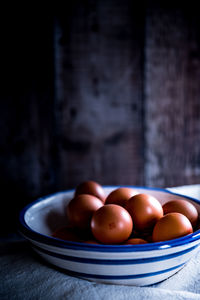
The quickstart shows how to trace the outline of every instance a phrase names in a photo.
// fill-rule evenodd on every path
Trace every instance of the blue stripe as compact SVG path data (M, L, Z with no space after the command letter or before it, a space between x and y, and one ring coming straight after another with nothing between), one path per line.
M89 274L80 272L68 271L67 269L68 274L74 276L81 277L98 279L117 280L138 279L137 278L151 277L155 276L172 271L179 268L183 267L185 263L183 263L179 265L174 267L159 271L147 273L130 275L105 275Z
M26 237L30 238L39 242L58 247L72 249L77 250L81 250L101 252L135 252L140 251L161 250L174 247L179 246L190 243L200 239L200 230L198 230L193 233L186 236L171 240L162 242L151 243L147 244L129 245L95 245L76 242L73 242L61 240L42 234L31 229L26 223L24 218L26 211L34 205L51 197L55 197L61 195L67 196L68 192L72 192L75 190L67 190L69 191L64 191L49 195L41 198L29 204L20 212L19 221L19 232L22 232ZM174 193L165 189L159 188L144 187L134 186L126 186L131 188L159 191L189 199L193 201L198 204L200 204L200 201L196 199L180 194ZM116 188L121 186L103 186L109 188Z
M54 257L59 258L65 260L77 262L82 263L92 264L109 265L123 265L142 264L156 262L171 259L176 257L181 256L189 252L190 252L198 246L194 246L188 249L179 252L166 255L162 256L134 259L100 259L86 258L70 256L53 252L39 247L35 245L33 247L37 250Z
M128 280L141 278L157 276L158 275L170 272L179 268L183 267L187 262L185 262L183 263L178 265L170 268L154 272L144 273L140 274L122 275L101 275L79 272L73 271L60 267L54 266L57 268L62 270L67 274L71 276L94 279L114 280Z

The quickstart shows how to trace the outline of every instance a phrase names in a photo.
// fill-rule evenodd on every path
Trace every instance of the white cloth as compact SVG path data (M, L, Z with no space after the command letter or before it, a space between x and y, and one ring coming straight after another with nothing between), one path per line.
M103 300L107 299L112 300L146 300L151 299L155 300L166 299L200 299L200 250L188 263L184 268L168 279L160 283L146 287L142 287L115 285L110 285L95 283L69 276L62 272L48 265L37 256L30 248L26 241L21 238L13 238L1 242L0 255L0 300L10 300L57 299L84 300ZM200 185L193 185L174 188L171 190L200 199Z

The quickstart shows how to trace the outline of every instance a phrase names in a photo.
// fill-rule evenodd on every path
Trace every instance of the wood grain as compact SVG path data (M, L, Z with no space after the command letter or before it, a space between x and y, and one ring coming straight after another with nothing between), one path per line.
M199 22L198 18L194 18L194 12L179 8L176 9L155 7L148 10L146 40L146 86L145 91L146 103L145 107L146 123L146 129L145 133L146 141L146 184L156 186L172 186L193 183L198 183L200 178L200 149L199 145L200 139L200 120L199 116L200 108L199 96L200 88L199 82L200 68L199 36L200 30Z
M59 188L75 185L84 180L91 179L96 180L103 184L143 184L143 132L142 109L143 42L144 14L142 10L135 11L131 1L87 1L71 8L74 16L71 20L71 13L68 9L69 16L58 16L55 35L56 79L56 97L55 110L56 114L57 158L57 181Z

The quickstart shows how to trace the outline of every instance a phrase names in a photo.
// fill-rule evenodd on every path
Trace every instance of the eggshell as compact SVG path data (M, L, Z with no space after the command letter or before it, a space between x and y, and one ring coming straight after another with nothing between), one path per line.
M138 193L137 191L131 188L123 187L119 187L121 188L116 189L109 194L106 199L105 204L116 204L121 206L124 207L126 203L130 198Z
M103 187L98 183L94 181L85 181L78 185L75 191L75 196L77 196L81 194L89 194L94 196L98 198L103 202L105 202L105 195Z
M101 244L96 241L97 240L92 239L90 240L84 241L84 243L91 244L99 244L97 245Z
M132 231L133 223L130 214L122 207L118 205L113 204L109 204L103 206L94 213L91 222L91 229L94 236L97 240L104 244L119 244L123 242L128 239Z
M76 231L71 227L66 227L68 226L64 227L63 227L56 230L52 235L54 237L60 239L69 241L73 241L80 242L81 240L81 239L78 235Z
M180 213L179 213L173 212L175 213L169 213L163 216L156 224L153 230L152 238L153 242L156 242L169 240L184 236L193 232L192 224L191 223L187 217Z
M135 230L139 232L150 232L155 224L163 215L163 211L162 206L158 200L154 197L150 195L146 194L137 194L129 199L126 204L125 207L132 217L134 229Z
M181 213L187 217L190 221L191 222L193 227L195 227L197 223L198 219L198 212L195 206L190 202L186 200L182 199L178 200L173 200L168 202L163 205L163 209L164 213L165 214L173 212L177 212Z
M128 245L141 244L145 244L148 242L143 239L139 238L132 238L130 239L129 239L123 244Z
M69 221L71 225L82 230L84 230L90 228L90 223L93 213L103 205L102 201L98 198L94 196L85 194L82 194L77 196L71 200L67 207L67 213Z
M151 242L152 240L152 234L153 228L150 228L150 230L142 231L139 232L138 230L138 232L134 230L133 229L132 236L130 237L134 238L137 238L142 239L148 242Z

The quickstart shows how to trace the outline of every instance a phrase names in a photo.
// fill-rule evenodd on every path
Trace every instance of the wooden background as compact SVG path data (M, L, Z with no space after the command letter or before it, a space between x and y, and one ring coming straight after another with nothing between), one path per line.
M144 185L161 187L200 183L200 16L197 7L183 6L182 2L174 1L173 5L159 5L157 1L147 1L137 7L132 0L96 0L78 1L68 1L67 8L56 8L53 13L33 14L31 6L25 13L15 13L4 18L2 22L1 70L3 77L0 99L0 128L1 132L0 147L1 219L3 230L11 230L18 211L26 204L40 196L57 191L74 187L83 180L91 179L107 185Z

